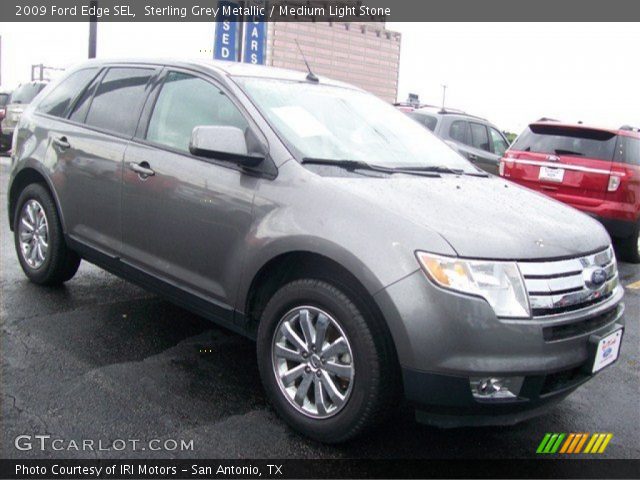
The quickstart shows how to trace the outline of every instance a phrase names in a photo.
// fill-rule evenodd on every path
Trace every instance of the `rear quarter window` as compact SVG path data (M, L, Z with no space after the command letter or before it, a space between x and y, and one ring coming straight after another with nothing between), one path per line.
M413 112L409 112L407 115L418 122L423 126L427 128L431 131L435 131L436 125L437 127L438 118L431 115L427 115Z
M518 137L511 148L512 150L519 151L581 157L593 159L612 161L615 154L617 137L615 133L603 130L567 127L558 125L531 125Z
M94 95L85 122L88 125L126 136L133 136L146 95L146 89L153 74L154 69L114 67L110 69L103 78Z
M619 138L619 146L616 157L616 161L632 165L640 166L640 139L621 135Z
M94 78L98 71L97 67L90 69L84 69L73 73L53 89L40 103L37 108L37 111L59 117L63 117L72 102L84 89L89 82Z

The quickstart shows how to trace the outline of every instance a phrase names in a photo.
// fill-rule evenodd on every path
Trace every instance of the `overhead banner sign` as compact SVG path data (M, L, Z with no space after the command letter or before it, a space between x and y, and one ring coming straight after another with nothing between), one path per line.
M218 2L221 14L216 22L214 45L214 59L220 60L239 61L240 57L239 53L239 18L235 11L239 6L239 3L224 0Z

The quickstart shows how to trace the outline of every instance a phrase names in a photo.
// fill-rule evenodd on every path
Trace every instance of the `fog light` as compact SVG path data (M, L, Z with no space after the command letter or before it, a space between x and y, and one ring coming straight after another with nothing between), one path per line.
M523 383L525 377L470 377L470 386L473 396L477 400L487 400L510 399L517 398Z

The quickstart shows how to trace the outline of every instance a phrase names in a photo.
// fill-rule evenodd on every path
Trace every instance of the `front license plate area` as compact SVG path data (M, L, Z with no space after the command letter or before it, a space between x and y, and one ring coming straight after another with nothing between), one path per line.
M559 183L563 182L565 170L561 168L556 168L540 166L539 179L551 182Z
M593 364L592 365L592 373L595 373L614 363L618 359L623 335L623 328L620 328L604 337L594 339L597 341Z

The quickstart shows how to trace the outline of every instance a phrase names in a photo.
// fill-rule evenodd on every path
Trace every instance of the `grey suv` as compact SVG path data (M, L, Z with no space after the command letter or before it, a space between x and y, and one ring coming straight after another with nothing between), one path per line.
M449 143L472 163L490 173L498 175L500 160L509 146L507 139L497 127L485 119L456 110L444 110L433 107L425 107L410 111L406 114Z
M209 62L95 61L77 67L44 91L25 111L14 138L8 207L18 258L26 275L35 283L49 285L71 280L82 258L158 293L230 329L257 340L257 358L265 390L276 411L293 427L316 439L332 443L349 439L393 410L401 394L415 406L421 420L441 425L514 423L547 408L617 359L623 328L623 293L609 236L598 222L564 205L480 171L436 137L388 104L354 87L303 73L247 65Z

